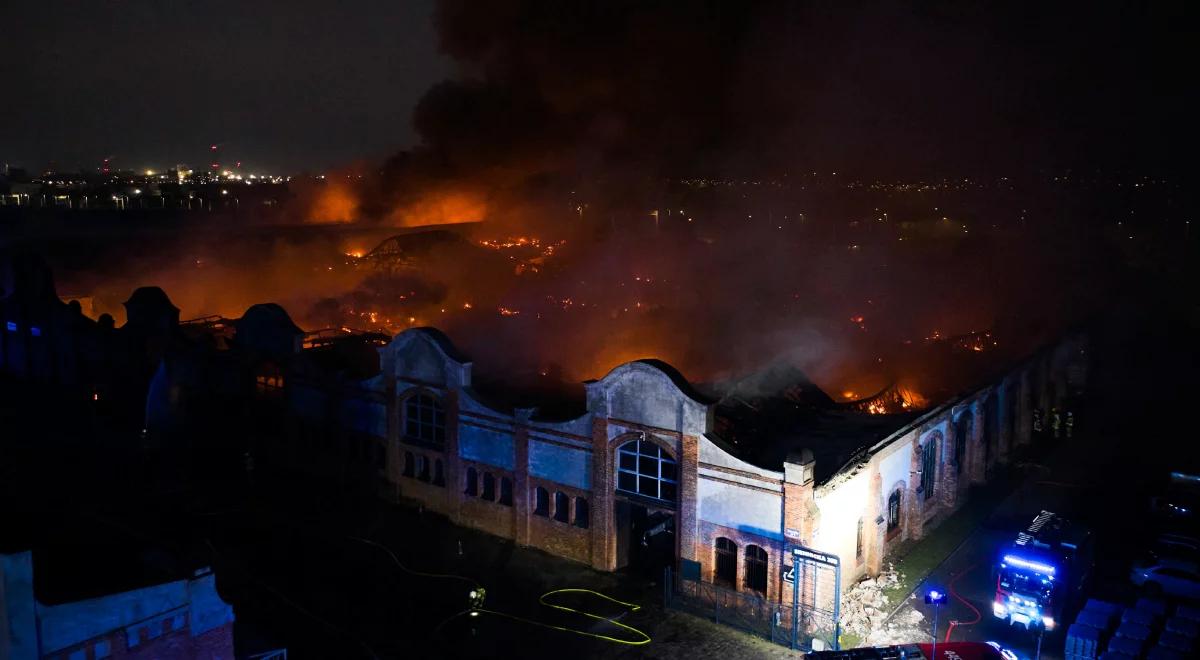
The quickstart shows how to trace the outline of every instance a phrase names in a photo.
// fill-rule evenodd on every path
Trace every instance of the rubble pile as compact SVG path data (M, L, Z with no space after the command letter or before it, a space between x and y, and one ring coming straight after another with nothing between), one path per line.
M856 584L843 596L841 608L841 621L843 630L858 637L870 645L886 645L900 643L909 643L927 638L928 634L922 626L923 614L911 608L904 608L889 622L885 621L897 604L889 602L885 592L899 585L903 576L896 571L894 565L889 564L878 576L864 579Z

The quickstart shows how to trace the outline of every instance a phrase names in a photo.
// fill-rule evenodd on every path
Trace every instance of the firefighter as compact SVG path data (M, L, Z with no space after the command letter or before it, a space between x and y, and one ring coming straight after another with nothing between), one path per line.
M1036 437L1041 438L1044 429L1043 424L1043 414L1042 409L1038 408L1033 410L1033 432Z
M1062 418L1058 409L1054 407L1051 412L1051 426L1054 440L1060 438L1062 423Z
M1067 439L1071 438L1073 434L1073 430L1074 422L1073 412L1068 410L1065 417L1065 435Z

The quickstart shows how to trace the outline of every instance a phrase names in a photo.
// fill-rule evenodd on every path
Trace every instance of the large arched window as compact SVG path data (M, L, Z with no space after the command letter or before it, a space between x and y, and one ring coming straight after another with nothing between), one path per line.
M617 490L671 502L676 500L678 487L676 462L655 443L645 440L636 440L624 444L618 450Z
M922 449L922 463L921 486L924 500L929 500L933 495L935 488L936 466L936 451L937 443L941 437L938 433L927 439L925 444Z
M419 393L406 398L404 408L404 436L406 441L416 444L420 444L442 449L445 441L445 412L439 399L431 395L423 393Z
M745 572L745 585L748 590L760 593L765 596L767 590L768 576L767 552L759 546L753 545L747 545L745 552L746 567Z
M737 556L738 548L736 543L730 539L723 537L717 537L715 544L715 566L713 582L736 588L737 576Z
M966 461L966 454L967 438L971 430L973 417L972 413L969 409L962 413L955 425L954 435L955 457L956 473L961 475Z
M485 500L494 502L496 494L496 483L494 475L489 472L484 472L482 476L482 487L480 497Z

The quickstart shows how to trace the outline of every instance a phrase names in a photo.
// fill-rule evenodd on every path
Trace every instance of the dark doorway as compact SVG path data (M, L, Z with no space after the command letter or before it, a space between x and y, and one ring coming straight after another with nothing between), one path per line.
M674 513L668 510L654 509L618 498L615 508L615 524L617 536L617 566L650 577L658 577L665 567L673 565L676 557L676 537L674 527Z

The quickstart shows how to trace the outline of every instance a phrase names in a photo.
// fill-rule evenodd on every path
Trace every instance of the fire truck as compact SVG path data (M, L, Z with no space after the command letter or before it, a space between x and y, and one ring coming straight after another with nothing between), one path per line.
M996 590L992 608L994 617L1006 620L1010 624L1020 624L1029 629L1041 627L1048 632L1056 628L1066 608L1079 594L1090 573L1092 565L1092 536L1090 530L1071 522L1052 512L1042 510L1027 528L1018 534L1015 540L1003 548L996 566Z

